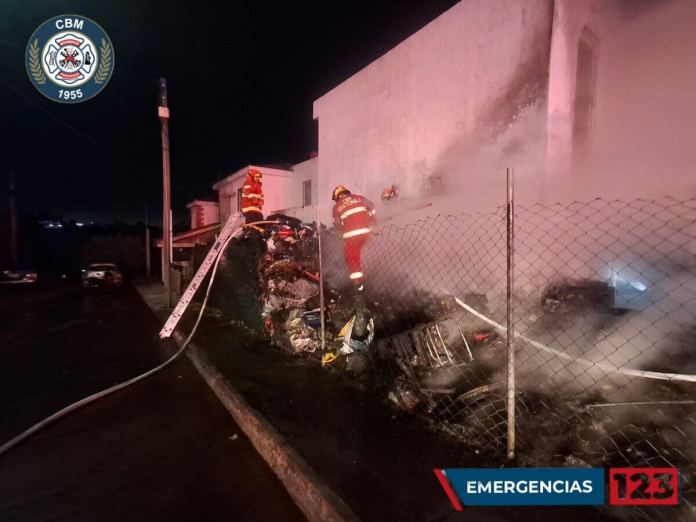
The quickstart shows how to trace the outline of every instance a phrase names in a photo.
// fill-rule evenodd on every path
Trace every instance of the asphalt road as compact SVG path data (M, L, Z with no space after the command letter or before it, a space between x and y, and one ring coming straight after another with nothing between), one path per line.
M18 521L202 521L215 520L254 521L305 520L285 490L188 361L185 357L143 382L86 407L55 423L0 458L0 521ZM46 416L76 400L145 371L173 353L175 346L158 342L158 326L151 312L131 288L114 294L85 293L68 283L50 288L0 288L0 442L4 442Z

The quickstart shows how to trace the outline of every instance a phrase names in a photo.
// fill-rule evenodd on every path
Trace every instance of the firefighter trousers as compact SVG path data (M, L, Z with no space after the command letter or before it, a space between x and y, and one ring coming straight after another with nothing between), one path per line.
M361 264L361 256L362 250L366 243L370 235L368 234L358 236L344 239L344 254L351 280L354 285L359 287L363 283L364 277Z

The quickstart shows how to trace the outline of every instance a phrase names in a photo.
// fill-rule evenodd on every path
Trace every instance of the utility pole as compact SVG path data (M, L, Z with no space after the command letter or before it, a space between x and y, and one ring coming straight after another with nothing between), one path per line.
M12 263L14 264L18 263L18 225L16 203L15 194L14 173L10 170L8 182L9 193L10 235L10 258Z
M149 279L151 276L151 244L149 222L149 216L148 207L146 203L145 208L145 250L146 272L146 277Z
M163 175L163 225L162 229L163 233L162 246L162 279L165 287L166 297L166 307L168 311L171 307L170 270L171 232L171 216L170 209L171 205L170 176L169 135L169 129L168 125L169 119L168 97L167 90L167 82L165 78L160 78L159 101L158 114L161 125L161 132Z

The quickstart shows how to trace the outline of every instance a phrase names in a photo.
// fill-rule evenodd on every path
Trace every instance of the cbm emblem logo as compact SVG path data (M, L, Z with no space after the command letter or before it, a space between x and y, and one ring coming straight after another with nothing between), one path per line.
M107 84L113 72L114 64L114 51L111 41L105 31L95 22L85 17L77 15L62 15L47 20L38 27L29 40L26 52L26 67L30 80L39 91L52 100L65 103L77 103L85 101L97 95Z

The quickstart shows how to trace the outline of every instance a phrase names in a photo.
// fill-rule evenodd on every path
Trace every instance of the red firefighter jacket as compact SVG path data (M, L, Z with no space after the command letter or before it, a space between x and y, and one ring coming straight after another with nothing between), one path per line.
M241 209L242 213L253 212L261 212L263 206L264 200L261 181L254 181L251 175L247 175L243 186L242 199L242 207Z
M336 224L342 232L344 239L360 236L370 233L370 225L375 212L373 203L363 196L351 194L341 195L334 206L333 213L334 220Z

